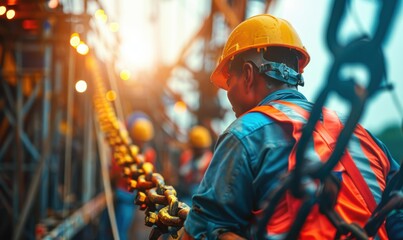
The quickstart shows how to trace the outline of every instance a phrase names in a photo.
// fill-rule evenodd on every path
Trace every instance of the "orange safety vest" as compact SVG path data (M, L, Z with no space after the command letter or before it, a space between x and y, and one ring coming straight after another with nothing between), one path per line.
M343 156L333 171L341 173L341 187L335 208L336 212L348 223L354 222L363 227L366 223L381 197L386 185L386 181L390 168L390 163L386 155L362 126L357 126ZM323 162L327 161L332 152L339 134L343 126L336 113L323 107L323 120L318 122L312 135L312 141L307 150L310 159L319 158ZM280 124L293 137L296 142L301 138L302 128L309 118L309 112L296 104L283 101L273 101L268 105L256 107L249 112L261 112ZM272 236L280 235L287 232L292 224L301 204L300 200L295 198L288 192L281 202L277 206L274 214L267 225L267 235ZM320 213L316 204L308 216L300 233L299 239L334 239L337 230L326 217ZM289 158L288 171L292 170L296 163L296 146L295 144ZM388 239L384 223L378 231L378 236L382 239Z
M186 183L187 184L196 184L200 183L211 161L212 157L212 153L213 152L209 151L204 152L202 156L201 156L197 159L194 158L193 152L189 149L187 149L181 154L180 161L179 173L180 175Z

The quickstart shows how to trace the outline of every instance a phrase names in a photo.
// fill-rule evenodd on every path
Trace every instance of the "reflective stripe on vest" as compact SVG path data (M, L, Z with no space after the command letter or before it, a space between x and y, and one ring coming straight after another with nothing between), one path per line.
M341 161L332 170L341 174L341 186L335 209L346 222L354 222L363 227L370 216L375 206L379 202L386 183L386 178L390 168L389 160L381 149L362 126L357 125ZM333 150L340 132L343 126L336 113L324 108L322 121L317 123L304 157L310 161L327 161ZM300 139L303 127L309 117L309 112L295 104L283 101L273 101L269 105L256 107L249 112L261 112L280 124L286 132L292 136L296 142ZM337 231L324 215L320 214L316 205L308 217L300 234L300 239L333 239ZM267 227L268 236L282 234L287 232L297 213L301 202L287 193L283 201L275 210L279 213L287 213L291 216L280 221L270 220ZM289 170L293 169L295 165L296 144L289 156ZM382 239L387 239L386 231L383 224L377 235ZM359 174L363 176L364 188L356 179ZM356 172L349 170L350 167L345 166L348 161L357 170Z

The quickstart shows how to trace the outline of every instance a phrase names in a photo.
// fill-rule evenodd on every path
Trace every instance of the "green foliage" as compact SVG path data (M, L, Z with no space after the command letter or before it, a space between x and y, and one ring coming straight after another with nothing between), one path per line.
M377 136L389 149L392 155L399 163L403 163L403 130L401 126L395 125L389 125L391 126L386 126L384 130L380 132Z

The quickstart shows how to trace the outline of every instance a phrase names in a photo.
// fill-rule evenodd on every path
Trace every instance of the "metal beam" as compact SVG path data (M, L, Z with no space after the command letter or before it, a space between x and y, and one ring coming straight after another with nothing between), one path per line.
M44 235L43 240L62 239L69 239L75 235L75 234L92 220L99 215L106 205L106 198L104 193L102 193L97 196L88 202L82 207L76 211L69 217L53 229L45 236Z
M228 22L229 25L232 30L234 28L243 20L241 15L241 18L228 3L227 0L214 0L213 4L214 3L218 10L224 14L225 18ZM245 0L244 0L241 2L245 2ZM244 4L246 7L245 3Z

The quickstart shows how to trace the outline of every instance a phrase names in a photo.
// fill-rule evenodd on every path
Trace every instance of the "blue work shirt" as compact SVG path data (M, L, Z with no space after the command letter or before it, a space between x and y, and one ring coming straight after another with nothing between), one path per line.
M192 207L185 222L185 230L196 239L217 239L220 234L226 232L233 232L241 236L249 238L251 223L254 219L253 211L259 210L260 205L279 184L279 176L285 174L288 168L288 157L296 141L290 136L286 135L281 127L268 117L261 113L255 112L250 112L241 116L232 123L218 139L212 160L196 194L192 197ZM308 110L313 106L298 90L280 90L265 97L259 105L265 105L274 100L282 100L294 103ZM391 162L391 173L398 170L398 164L390 158ZM399 230L403 230L403 224L400 224Z

